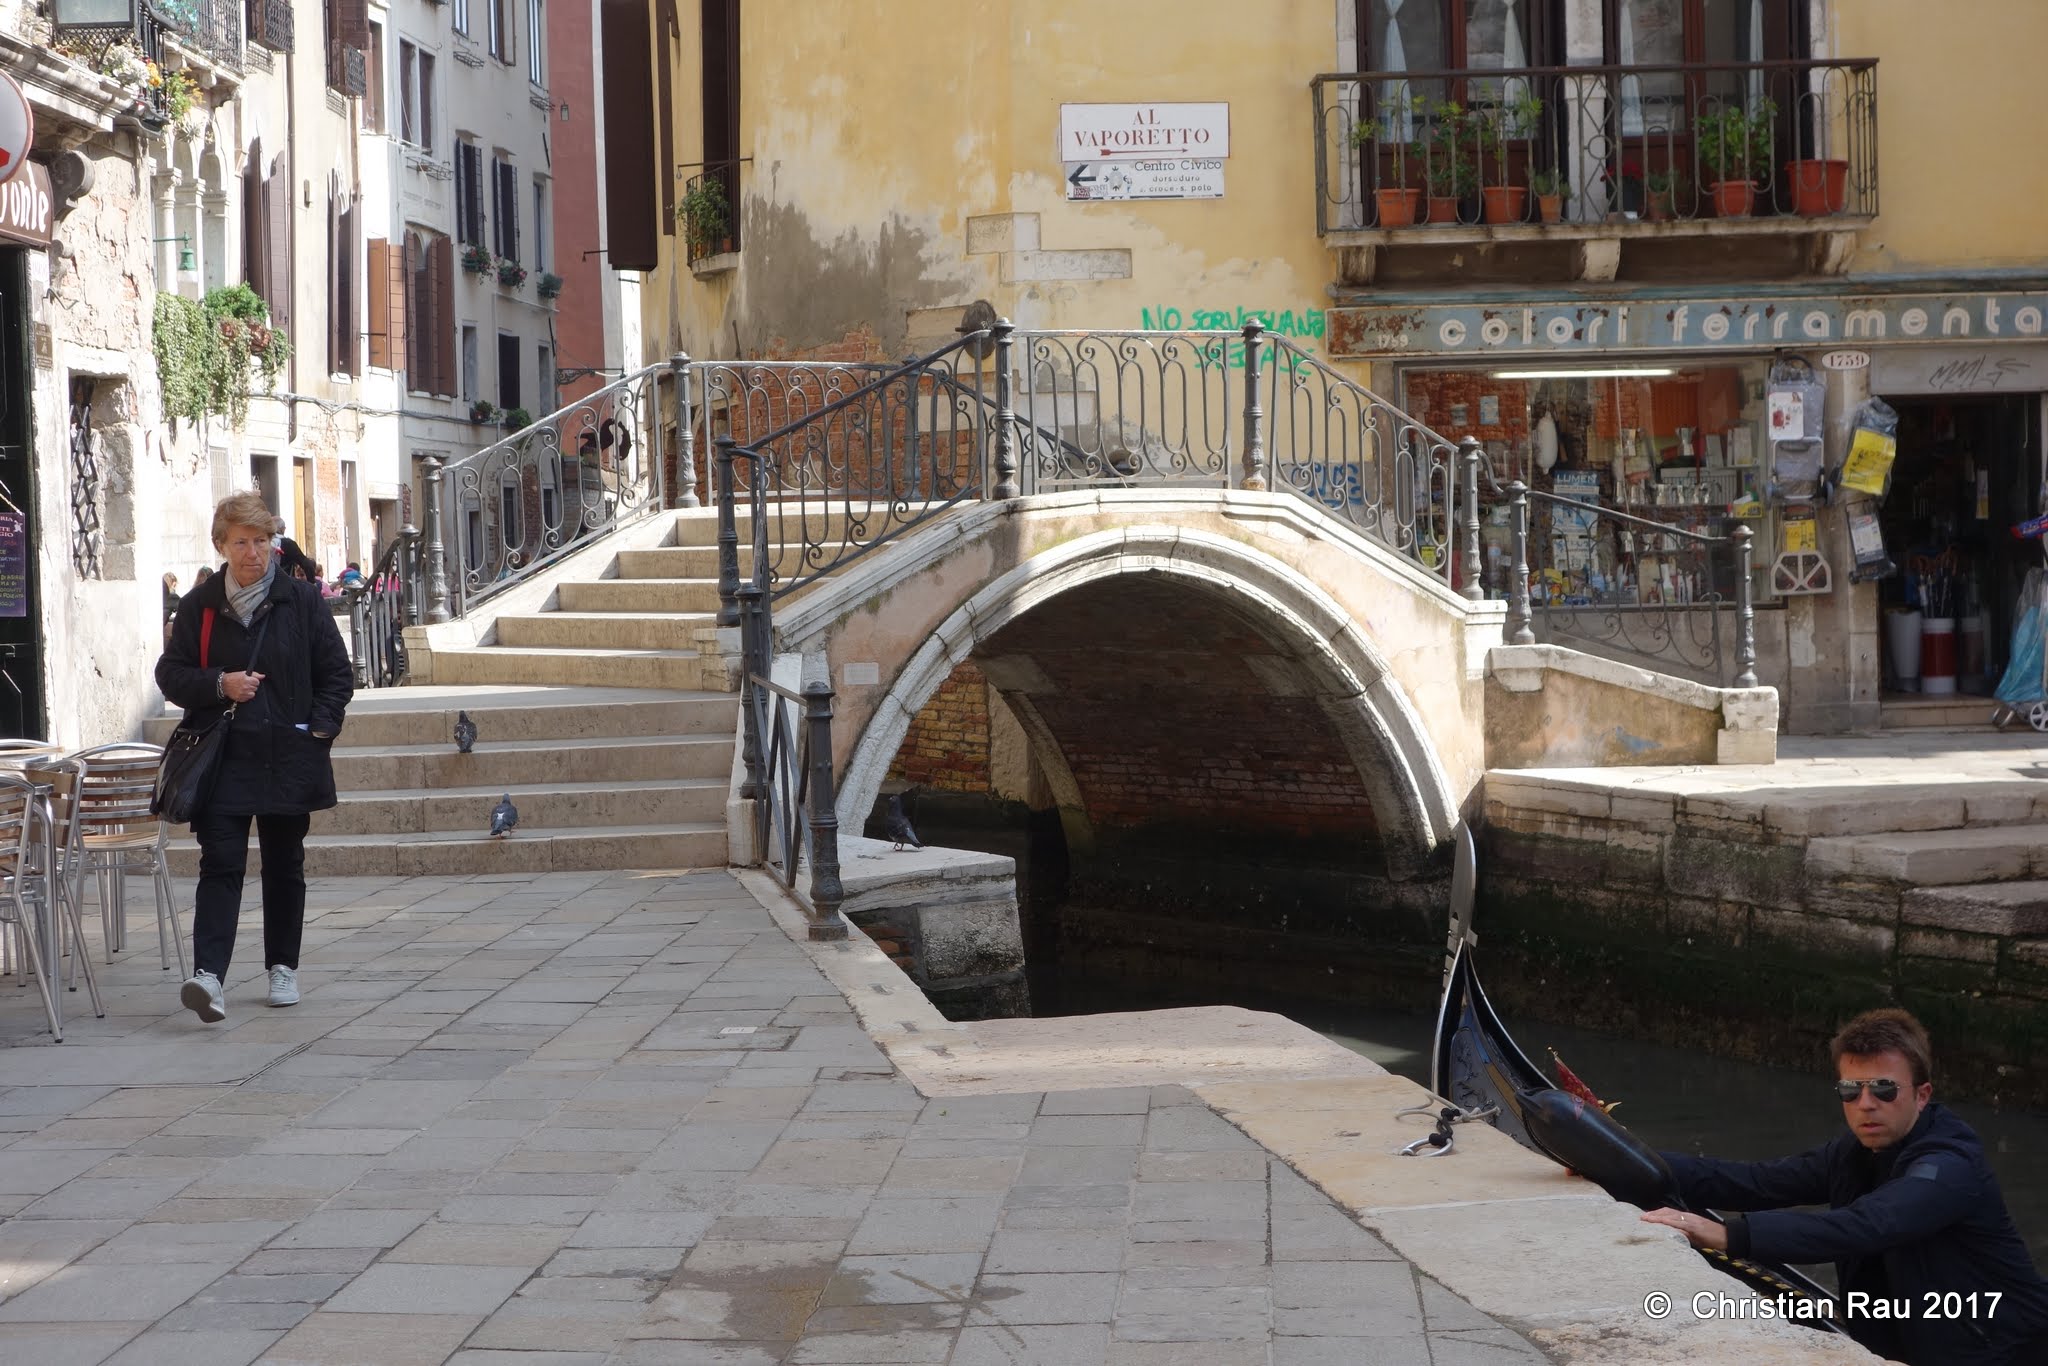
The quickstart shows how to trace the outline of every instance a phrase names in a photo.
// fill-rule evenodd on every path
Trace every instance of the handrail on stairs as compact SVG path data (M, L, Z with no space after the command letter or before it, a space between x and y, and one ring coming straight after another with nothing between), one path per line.
M410 668L402 634L404 626L419 624L424 590L420 582L420 531L406 524L375 558L366 576L342 589L349 613L355 681L359 688L398 686L405 682Z

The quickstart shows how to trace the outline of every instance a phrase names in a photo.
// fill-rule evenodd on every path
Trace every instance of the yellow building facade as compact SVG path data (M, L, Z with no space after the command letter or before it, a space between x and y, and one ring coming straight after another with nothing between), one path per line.
M2036 548L2005 533L2040 510L2048 271L2048 159L2028 154L2015 107L2048 15L2034 0L1974 0L1933 15L1915 0L1281 0L1253 7L1210 0L999 0L968 6L920 0L678 0L645 18L655 58L651 201L658 219L643 302L646 344L699 357L896 359L945 345L965 319L1000 315L1027 329L1233 330L1254 319L1390 397L1447 437L1481 440L1497 476L1723 540L1740 521L1756 530L1759 672L1780 689L1790 730L1835 731L1973 704L2007 672ZM1729 648L1673 648L1732 631L1728 564L1685 561L1671 537L1546 517L1537 532L1539 633L1721 682L1733 675ZM1892 404L1898 462L1881 495L1840 483L1857 416L1872 396ZM1950 624L1925 690L1912 617ZM1776 425L1796 379L1816 381L1804 429ZM1504 591L1504 525L1488 526L1488 592ZM607 46L633 22L631 0L608 0Z

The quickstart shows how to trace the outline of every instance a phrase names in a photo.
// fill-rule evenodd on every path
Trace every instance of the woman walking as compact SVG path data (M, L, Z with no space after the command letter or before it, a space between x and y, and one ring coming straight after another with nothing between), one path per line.
M265 958L270 1006L290 1006L301 999L296 979L305 908L304 845L311 813L337 804L330 751L353 691L353 672L334 620L313 585L281 571L272 542L272 514L257 493L232 494L215 508L212 541L227 559L223 569L186 595L154 675L163 694L197 720L235 708L211 788L191 822L202 853L193 928L195 973L181 989L181 1002L209 1023L225 1020L224 984L235 940L253 818L261 851Z

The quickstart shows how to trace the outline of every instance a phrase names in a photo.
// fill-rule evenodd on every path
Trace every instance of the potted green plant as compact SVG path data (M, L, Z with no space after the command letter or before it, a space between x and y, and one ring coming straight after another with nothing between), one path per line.
M1460 203L1478 187L1478 165L1467 152L1471 118L1460 103L1451 101L1438 103L1432 107L1426 150L1425 180L1429 202L1428 220L1432 223L1455 223L1460 221Z
M1556 224L1562 221L1563 204L1570 193L1562 172L1552 170L1533 172L1531 179L1531 190L1535 198L1540 222L1547 224Z
M497 410L493 404L486 400L479 399L471 404L468 415L471 422L480 425L491 421L497 416Z
M1354 126L1351 136L1352 146L1390 149L1385 182L1374 190L1377 224L1382 228L1406 227L1415 224L1422 190L1412 182L1427 162L1425 143L1417 139L1394 136L1397 128L1414 128L1413 120L1425 110L1420 96L1404 101L1384 101L1380 119L1361 121ZM1368 179L1379 180L1378 151Z
M1678 183L1677 174L1672 170L1666 169L1650 173L1645 178L1646 208L1645 216L1648 221L1659 222L1670 221L1675 215L1675 202Z
M706 176L693 183L677 204L676 213L683 226L690 259L712 254L723 248L727 238L729 211L722 182Z
M1735 102L1697 118L1696 131L1700 160L1714 179L1708 183L1718 217L1748 217L1754 209L1757 176L1771 166L1778 106L1766 96L1747 108Z
M523 407L515 407L504 410L500 415L502 424L508 431L515 432L521 431L532 424L532 419L528 410Z
M1472 120L1483 163L1490 158L1496 178L1481 188L1484 222L1495 224L1518 222L1526 216L1529 187L1510 183L1512 146L1531 137L1537 131L1544 104L1523 85L1515 96L1473 113Z
M480 244L471 243L464 246L462 256L462 270L479 278L490 275L495 269L497 263L490 251Z
M560 295L563 285L563 278L553 272L543 272L536 281L536 293L541 300L552 300Z
M528 272L519 262L510 258L505 258L498 261L496 267L496 276L498 283L502 286L516 289L522 286L527 278Z

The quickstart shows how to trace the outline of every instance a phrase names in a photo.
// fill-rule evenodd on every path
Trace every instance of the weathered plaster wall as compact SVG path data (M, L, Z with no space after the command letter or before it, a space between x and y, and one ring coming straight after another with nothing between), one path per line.
M914 314L986 299L1022 326L1095 328L1239 326L1249 311L1318 348L1329 255L1314 234L1309 79L1334 61L1336 4L1298 4L1262 9L1255 23L1223 0L1140 0L1083 8L1053 0L998 0L968 8L932 0L850 0L824 7L795 0L757 0L744 11L742 91L742 246L738 270L702 281L672 264L681 239L665 239L664 264L646 298L648 332L703 356L807 349L871 323L889 355L937 344L952 324L922 326ZM1068 202L1057 143L1061 103L1213 100L1230 104L1231 146L1221 201ZM675 160L700 159L703 127L694 97L700 63L696 5L684 2L676 60Z
M1833 52L1839 56L1877 56L1881 150L1882 216L1863 236L1854 271L2025 268L2048 264L2048 248L2039 229L2040 206L2048 202L2048 161L2006 135L2018 110L2016 92L2032 88L2038 78L2038 54L2048 46L2048 8L2033 0L1977 0L1951 23L1934 22L1922 0L1856 0L1832 5Z

